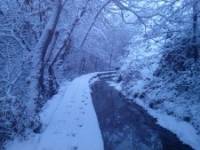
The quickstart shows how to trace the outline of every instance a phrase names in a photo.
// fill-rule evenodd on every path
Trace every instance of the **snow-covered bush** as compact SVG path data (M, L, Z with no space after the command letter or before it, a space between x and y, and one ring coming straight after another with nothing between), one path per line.
M195 59L192 55L188 54L188 52L192 51L191 47L191 43L189 38L182 37L169 42L164 44L161 58L159 62L156 63L156 67L152 74L149 72L147 75L143 68L143 67L147 69L151 59L149 58L147 64L139 67L137 67L134 65L125 69L124 80L122 85L124 85L124 93L134 99L140 100L147 104L150 108L155 109L173 116L179 119L183 120L192 124L197 130L200 134L200 117L199 113L200 107L200 96L199 92L200 88L200 61ZM144 64L144 61L140 61L141 64ZM138 78L138 74L143 77ZM155 58L153 61L155 62ZM133 61L134 64L134 58Z
M145 35L148 40L140 39L138 40L142 42L137 41L138 36L133 40L134 44L130 46L129 51L135 55L130 54L130 56L126 59L127 61L122 69L124 82L122 83L125 94L133 98L140 100L145 103L150 107L154 109L158 109L162 112L172 115L182 120L184 120L192 124L200 132L200 115L197 114L200 108L199 80L200 82L199 54L200 42L198 26L200 21L199 20L198 12L200 3L195 0L193 1L184 0L180 1L169 1L160 4L161 8L159 8L159 5L153 5L159 9L159 15L148 20L147 18ZM148 56L151 51L155 55ZM135 75L140 74L140 79ZM140 58L136 58L136 56L143 56ZM148 71L152 66L154 67ZM151 10L153 13L155 10Z
M0 3L0 10L2 10L0 16L1 27L0 32L0 95L0 149L2 148L3 144L7 139L11 139L17 136L23 136L27 129L31 129L35 130L39 124L39 119L35 113L30 105L29 90L29 84L27 78L30 73L30 60L31 56L30 54L32 46L36 42L36 38L34 34L34 27L33 23L36 19L32 17L30 22L30 18L26 15L30 13L27 9L25 12L25 8L19 7L17 2L8 3L5 1L0 2Z

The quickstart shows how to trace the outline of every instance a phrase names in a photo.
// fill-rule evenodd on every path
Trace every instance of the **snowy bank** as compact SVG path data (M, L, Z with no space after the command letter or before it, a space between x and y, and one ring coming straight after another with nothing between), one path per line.
M158 110L153 109L149 108L147 104L144 103L141 99L137 98L133 100L135 102L142 107L152 116L157 119L157 124L167 129L176 134L179 139L184 143L190 145L193 149L198 150L200 150L200 136L195 129L191 124L176 118ZM114 87L116 90L121 91L122 91L122 87L121 83L109 82L108 82L110 86ZM128 97L131 99L132 99L132 97Z

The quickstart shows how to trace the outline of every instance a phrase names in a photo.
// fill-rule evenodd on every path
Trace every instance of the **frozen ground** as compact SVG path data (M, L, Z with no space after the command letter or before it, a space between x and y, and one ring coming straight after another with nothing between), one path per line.
M103 150L103 143L102 138L97 119L96 114L93 107L90 94L89 81L95 74L89 74L77 78L71 82L68 82L63 85L57 95L54 96L48 103L41 114L42 121L44 125L44 130L41 134L33 135L26 140L27 141L16 140L12 142L7 145L7 150Z

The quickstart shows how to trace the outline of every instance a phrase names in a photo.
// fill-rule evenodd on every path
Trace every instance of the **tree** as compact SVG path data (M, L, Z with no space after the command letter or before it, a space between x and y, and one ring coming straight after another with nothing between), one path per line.
M193 23L192 32L193 30L192 34L193 32L192 38L192 42L194 54L193 55L195 56L193 56L195 59L196 61L199 57L199 55L197 43L198 26L198 12L199 14L198 3L200 3L196 0L193 0L192 9L193 13L192 15L193 21L192 25Z
M63 4L61 0L57 0L56 2L55 0L54 10L52 13L51 17L48 22L35 48L33 58L33 63L31 79L32 81L31 88L33 91L31 92L33 100L31 100L37 102L41 103L39 101L43 100L45 91L44 79L45 63L45 57L48 52L48 49L52 41L55 34L56 27L58 23L60 15L62 11L63 5L64 7L65 1Z

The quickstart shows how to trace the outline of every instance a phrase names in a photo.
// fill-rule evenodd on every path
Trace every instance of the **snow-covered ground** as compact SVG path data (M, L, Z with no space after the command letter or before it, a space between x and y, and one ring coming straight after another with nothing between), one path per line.
M103 150L103 142L96 115L92 102L90 94L89 82L92 77L97 74L89 74L77 78L71 82L67 82L61 87L59 93L51 99L45 107L43 112L41 114L41 118L44 125L43 133L39 134L30 136L26 141L16 140L8 144L6 149L9 150Z
M158 124L163 127L176 134L179 139L184 143L190 145L193 149L198 150L200 150L200 136L193 126L189 123L176 118L158 110L153 109L149 108L147 104L140 99L138 98L134 98L134 102L135 102L142 107L152 116L157 119L157 124ZM121 83L109 82L109 85L114 87L115 89L120 91L122 90ZM132 97L129 98L132 99Z
M90 79L97 75L95 74L84 75L75 79L71 82L67 82L63 84L58 93L46 104L42 113L40 114L43 125L43 132L40 134L34 134L30 135L28 139L24 141L17 139L7 144L6 150L103 150L103 142L96 115L95 110L94 110L90 93ZM163 127L168 129L176 134L180 139L180 140L194 148L196 150L200 150L200 136L196 132L194 128L188 123L179 120L174 117L168 115L149 108L146 104L141 101L136 99L137 103L144 108L153 116L157 119L159 124ZM121 85L113 82L107 82L112 86L114 86L117 90L122 91Z
M148 107L145 103L138 99L136 99L136 103L141 106L145 109L146 109L148 113L152 116L157 119L157 123L161 126L167 129L176 134L179 139L184 143L190 145L193 149L198 150L200 150L200 135L198 135L196 130L195 129L191 124L184 121L178 119L172 116L165 114L167 113L160 112L162 111L152 109Z

